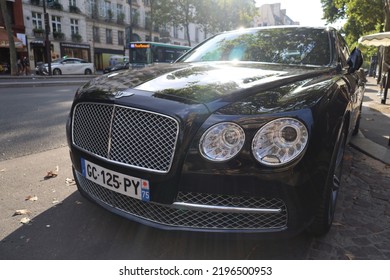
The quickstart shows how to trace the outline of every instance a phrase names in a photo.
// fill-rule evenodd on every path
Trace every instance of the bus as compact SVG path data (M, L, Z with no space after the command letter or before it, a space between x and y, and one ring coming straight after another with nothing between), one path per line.
M129 45L129 50L130 64L132 68L144 67L151 64L156 63L172 63L191 48L187 46L175 45L168 44L155 42L131 42Z

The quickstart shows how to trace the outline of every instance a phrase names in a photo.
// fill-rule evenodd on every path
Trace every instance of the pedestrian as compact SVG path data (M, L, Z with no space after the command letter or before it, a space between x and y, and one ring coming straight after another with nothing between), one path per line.
M25 57L24 56L23 62L25 74L26 76L30 74L29 62L27 58Z
M17 60L18 74L18 75L22 74L24 69L23 68L21 59L20 58Z

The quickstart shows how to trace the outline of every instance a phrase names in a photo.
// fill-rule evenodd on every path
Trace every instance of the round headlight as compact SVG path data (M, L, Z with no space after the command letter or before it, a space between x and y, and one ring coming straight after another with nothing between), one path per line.
M286 164L298 157L304 150L308 141L308 132L306 127L303 123L296 119L290 118L281 118L272 121L263 126L256 134L252 142L252 152L257 161L268 166L278 166Z
M202 156L209 160L219 162L226 161L237 155L243 146L245 141L245 134L242 128L238 124L227 122L219 123L209 128L202 136L200 140L199 148Z

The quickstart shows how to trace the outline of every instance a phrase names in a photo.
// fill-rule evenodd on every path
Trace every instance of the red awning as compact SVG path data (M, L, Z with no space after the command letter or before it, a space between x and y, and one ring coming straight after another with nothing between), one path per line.
M7 31L3 28L0 28L0 48L9 48L9 40ZM24 48L23 43L21 40L14 36L15 47L18 48Z

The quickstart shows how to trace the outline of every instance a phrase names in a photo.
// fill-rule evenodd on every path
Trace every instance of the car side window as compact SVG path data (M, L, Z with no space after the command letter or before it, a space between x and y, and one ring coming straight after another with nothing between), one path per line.
M346 67L347 65L347 60L350 55L350 53L347 45L343 37L339 34L338 33L339 49L340 47L339 51L340 61L341 62L343 67Z

